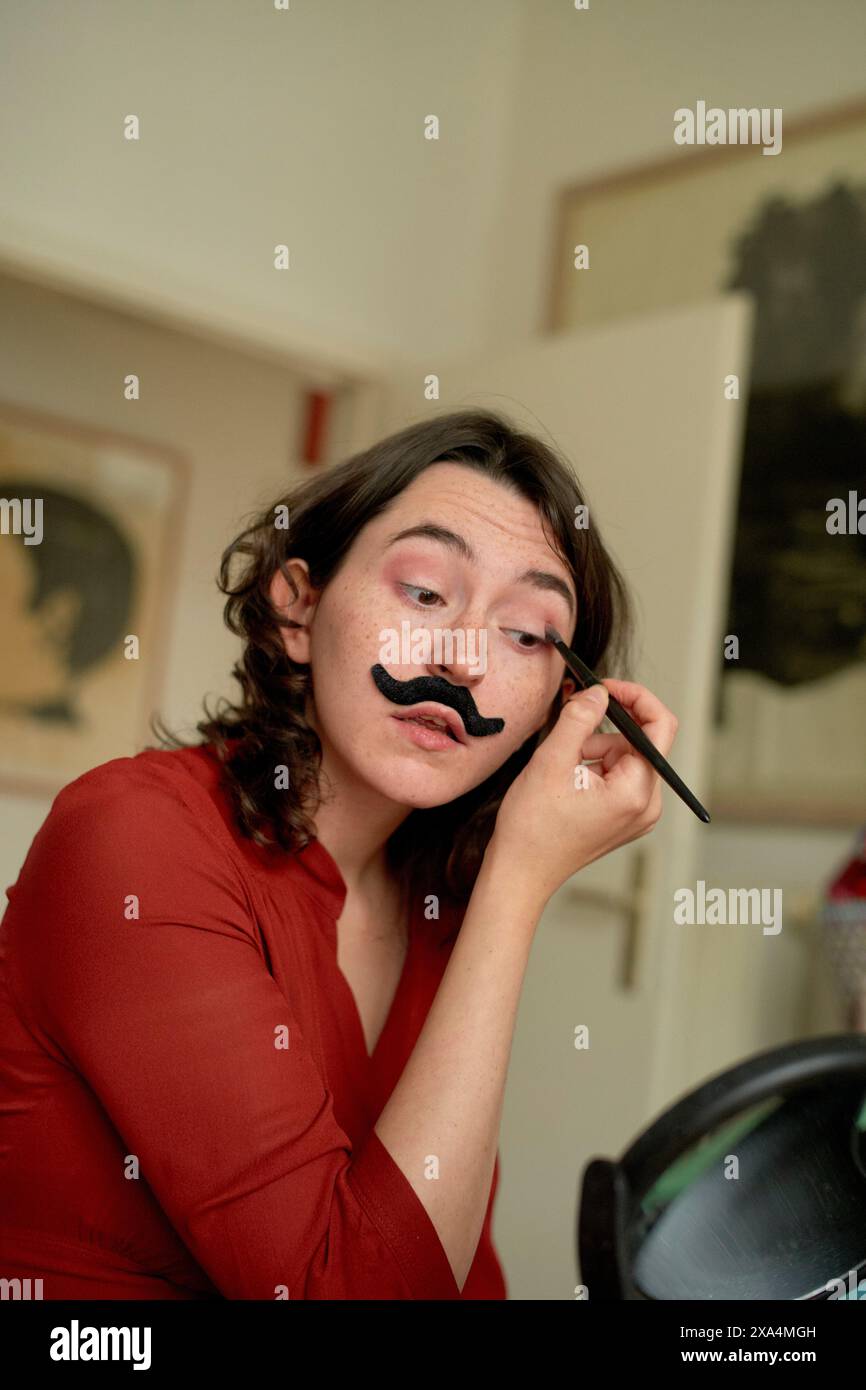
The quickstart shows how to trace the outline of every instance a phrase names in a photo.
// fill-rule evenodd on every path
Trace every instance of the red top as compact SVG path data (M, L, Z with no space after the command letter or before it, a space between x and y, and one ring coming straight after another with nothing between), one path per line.
M0 1276L42 1279L44 1299L503 1299L507 1288L490 1238L497 1163L481 1240L462 1295L424 1204L372 1129L414 1047L450 954L453 913L428 922L419 903L413 908L406 963L389 1017L370 1059L354 997L337 963L335 932L347 889L333 858L316 839L298 854L262 850L237 832L214 755L204 746L115 759L84 774L58 794L12 888L0 934Z

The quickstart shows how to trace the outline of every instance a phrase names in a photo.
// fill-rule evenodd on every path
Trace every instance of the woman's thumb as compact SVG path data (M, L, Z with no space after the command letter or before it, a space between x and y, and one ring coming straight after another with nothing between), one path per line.
M595 714L601 719L601 711L607 708L607 701L611 693L604 684L592 685L570 698L587 706L587 714Z
M606 687L599 683L581 691L569 698L564 705L561 714L565 717L561 720L565 727L576 726L584 738L594 731L603 717L608 701L609 693Z

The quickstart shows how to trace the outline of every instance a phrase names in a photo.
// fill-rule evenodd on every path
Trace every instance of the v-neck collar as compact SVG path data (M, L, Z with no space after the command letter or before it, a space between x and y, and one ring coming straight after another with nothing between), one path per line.
M302 891L323 910L315 915L318 930L323 933L332 953L347 1029L355 1034L357 1055L362 1069L369 1070L379 1061L405 1007L405 998L420 945L417 929L418 904L410 899L407 905L407 948L402 970L390 1009L372 1054L368 1053L363 1026L353 991L339 965L337 957L337 924L344 908L348 889L337 863L321 841L314 836L302 849L293 852L261 846L238 832L231 803L222 781L220 763L211 745L203 744L172 754L188 761L191 774L209 791L241 857L256 876L269 883L278 894L287 872ZM158 752L152 756L169 756Z
M396 1022L414 963L415 934L415 917L410 900L406 904L406 920L407 934L406 951L400 976L389 1010L372 1052L368 1052L363 1024L353 990L339 965L337 926L347 895L347 885L332 855L318 839L313 839L296 856L305 889L327 909L327 918L323 924L332 950L340 987L357 1041L362 1063L373 1068Z
M392 1030L395 1026L402 1007L403 996L407 988L413 964L413 934L410 924L405 956L399 980L387 1015L377 1039L372 1053L368 1053L366 1036L357 1002L348 980L340 967L335 955L335 963L345 997L348 1011L353 1018L353 1026L362 1060L367 1067L371 1068L375 1067Z
M326 909L336 923L342 913L348 891L346 883L334 859L319 839L313 838L295 857L305 887Z

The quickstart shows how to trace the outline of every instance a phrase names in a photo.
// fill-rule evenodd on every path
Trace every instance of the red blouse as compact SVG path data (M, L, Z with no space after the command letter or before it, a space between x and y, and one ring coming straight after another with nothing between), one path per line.
M202 746L115 759L84 774L59 793L8 896L0 942L0 1277L42 1279L44 1299L504 1299L507 1287L490 1237L498 1158L480 1244L461 1295L425 1207L373 1128L413 1049L447 963L453 914L428 922L419 903L413 910L406 961L394 1003L371 1059L352 992L337 963L337 925L347 889L335 862L318 840L298 854L262 850L237 832L212 749Z

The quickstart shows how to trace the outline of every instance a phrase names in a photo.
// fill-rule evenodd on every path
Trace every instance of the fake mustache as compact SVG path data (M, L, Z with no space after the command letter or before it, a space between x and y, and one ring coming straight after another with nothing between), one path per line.
M460 714L467 733L474 737L482 737L498 733L504 729L505 721L500 718L486 718L480 715L470 692L466 687L453 685L442 677L434 676L420 676L405 682L397 681L380 663L371 667L371 675L378 689L389 701L402 706L408 706L427 701L434 701L451 708Z

